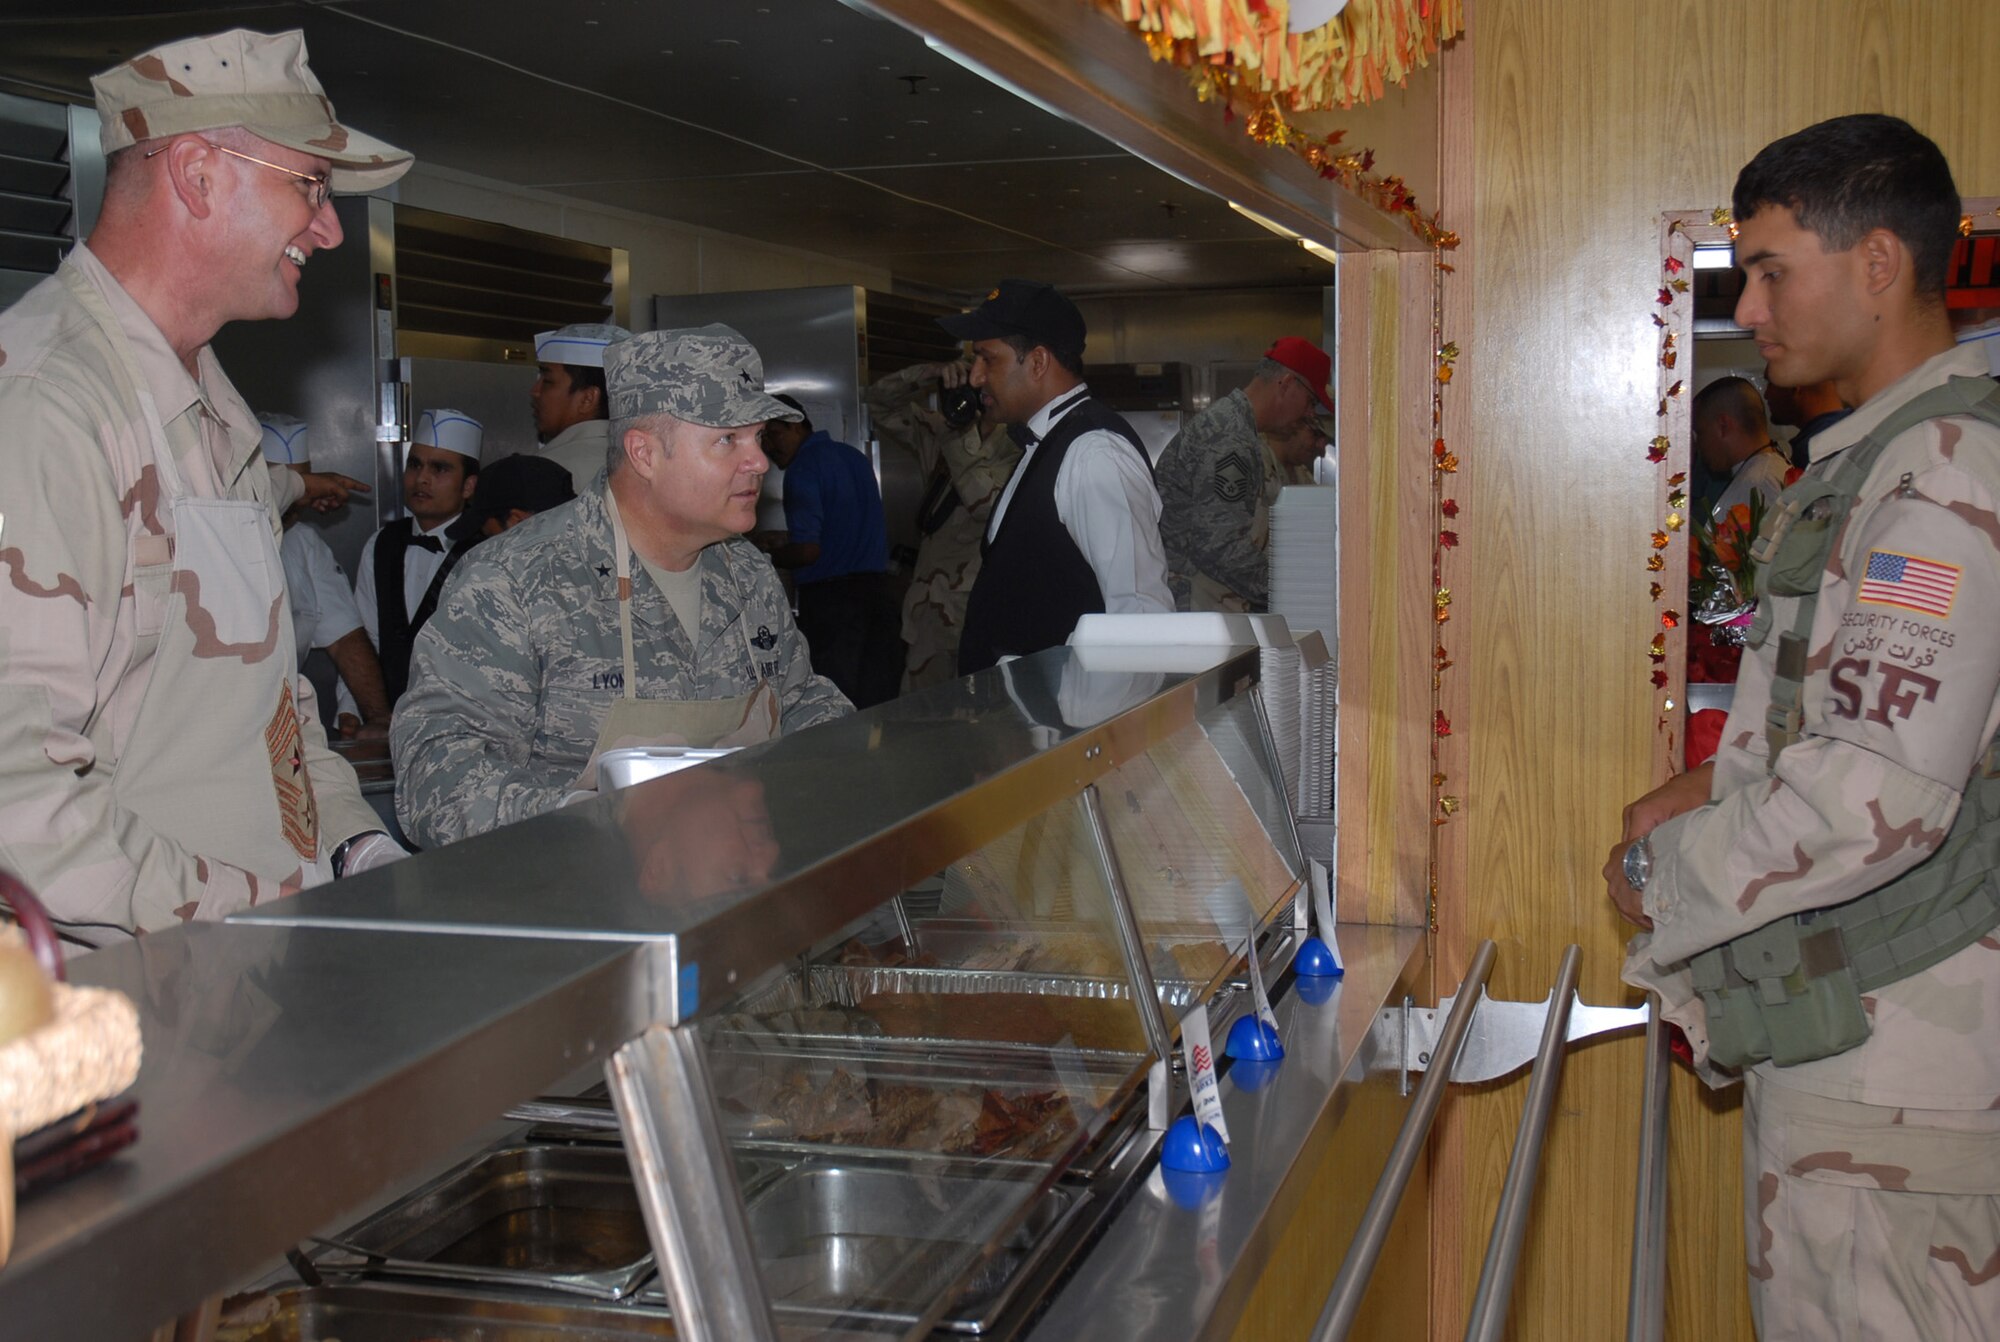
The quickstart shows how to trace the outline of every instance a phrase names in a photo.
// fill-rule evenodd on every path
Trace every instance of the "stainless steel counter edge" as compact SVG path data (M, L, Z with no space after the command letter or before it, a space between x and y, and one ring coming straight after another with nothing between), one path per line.
M1338 931L1347 972L1329 1000L1313 1006L1293 989L1273 1004L1287 1053L1275 1077L1261 1089L1246 1092L1225 1075L1222 1102L1231 1137L1231 1166L1219 1179L1219 1190L1195 1208L1177 1204L1157 1166L1143 1181L1026 1335L1035 1342L1066 1342L1074 1338L1117 1337L1126 1342L1226 1338L1234 1331L1278 1236L1287 1228L1336 1129L1347 1088L1380 1064L1363 1055L1377 1014L1406 973L1421 966L1430 949L1423 929L1343 924ZM1358 1205L1370 1190L1356 1187L1351 1193Z
M13 1259L0 1272L0 1337L34 1339L134 1339L210 1295L231 1288L289 1245L424 1174L504 1110L615 1049L653 1019L660 993L645 946L485 938L431 938L367 931L191 924L73 960L72 980L123 990L138 1006L146 1054L136 1083L141 1139L112 1162L21 1204Z
M1256 680L1257 652L1217 648L1206 671L1132 673L1085 669L1072 648L1058 647L601 798L522 821L383 868L232 915L232 922L510 937L674 943L678 991L661 1023L689 1020L779 963L884 904L890 896L1002 836L1196 721L1201 710L1232 700ZM777 855L759 869L733 840L738 816L698 833L682 832L698 803L721 806L720 797L779 813ZM690 885L684 864L667 864L675 878L664 888L649 888L647 853L683 848L704 855L700 875L749 867L755 874Z

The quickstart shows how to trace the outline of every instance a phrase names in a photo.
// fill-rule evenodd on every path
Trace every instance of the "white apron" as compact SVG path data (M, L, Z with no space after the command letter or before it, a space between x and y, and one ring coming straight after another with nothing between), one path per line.
M141 417L150 437L163 501L173 517L173 537L138 537L133 582L139 624L133 666L152 644L150 678L123 753L111 766L120 801L181 847L242 867L269 885L256 898L270 898L329 878L319 858L319 816L304 758L289 604L268 504L254 500L198 497L190 492L150 391L140 384ZM181 915L217 919L230 911L204 902ZM134 904L146 906L149 892L139 890ZM109 328L121 348L125 341L113 322Z
M692 700L642 699L636 695L637 676L631 608L631 548L616 504L607 486L603 499L614 537L623 673L623 691L607 712L591 756L575 786L586 790L596 788L596 759L607 749L629 746L746 746L777 738L782 704L773 686L762 678L749 694L727 698ZM748 641L747 623L743 634L752 665L756 664L756 651ZM686 630L691 647L699 646L700 630Z

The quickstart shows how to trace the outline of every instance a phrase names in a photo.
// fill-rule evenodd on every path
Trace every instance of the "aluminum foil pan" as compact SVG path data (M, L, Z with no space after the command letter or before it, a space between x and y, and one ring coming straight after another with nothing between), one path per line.
M745 1000L739 1009L748 1014L764 1015L829 1006L854 1007L870 996L889 993L963 994L968 993L1014 993L1108 1000L1130 1000L1133 991L1128 980L1087 976L924 967L816 964L810 967L809 980L794 972ZM1189 981L1165 980L1155 982L1163 1005L1182 1011L1196 1002L1204 985Z

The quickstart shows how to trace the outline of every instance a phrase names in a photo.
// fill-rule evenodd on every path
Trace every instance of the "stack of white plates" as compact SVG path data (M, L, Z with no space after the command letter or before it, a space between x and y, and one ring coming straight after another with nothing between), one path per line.
M1299 724L1300 760L1298 814L1307 817L1332 816L1335 810L1334 780L1336 747L1337 669L1320 637L1315 633L1299 640L1300 720Z
M1336 619L1338 587L1337 518L1338 489L1327 484L1284 487L1272 509L1268 550L1270 610L1285 617L1292 633L1301 638L1310 631L1321 632L1329 653L1337 653Z
M1260 650L1260 682L1271 734L1277 750L1287 798L1297 814L1300 803L1301 731L1301 694L1300 655L1296 645L1265 645Z

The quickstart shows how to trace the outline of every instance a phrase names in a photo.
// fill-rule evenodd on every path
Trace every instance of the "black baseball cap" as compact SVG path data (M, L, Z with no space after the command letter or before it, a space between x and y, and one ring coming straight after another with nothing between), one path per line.
M488 517L504 519L515 508L532 513L544 512L576 497L570 472L553 460L516 453L494 463L482 470L474 495L450 530L453 539L482 530Z
M1077 307L1051 285L1031 280L1004 279L970 312L936 319L941 327L957 339L970 341L1019 336L1058 351L1081 354L1086 340L1086 322Z

